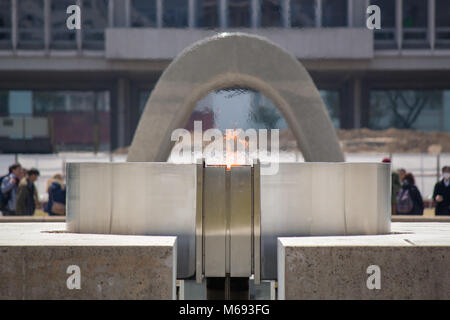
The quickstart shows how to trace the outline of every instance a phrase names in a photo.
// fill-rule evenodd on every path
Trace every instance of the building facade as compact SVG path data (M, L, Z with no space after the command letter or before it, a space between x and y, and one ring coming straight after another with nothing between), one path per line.
M112 150L129 145L149 94L164 70L176 55L193 42L220 32L241 31L265 36L296 56L308 70L324 98L334 125L339 128L362 128L383 129L391 127L450 132L450 1L446 0L0 0L0 152L52 152L62 150ZM367 9L373 3L381 8L381 29L372 31L366 27ZM81 29L67 29L67 8L74 4L81 7Z

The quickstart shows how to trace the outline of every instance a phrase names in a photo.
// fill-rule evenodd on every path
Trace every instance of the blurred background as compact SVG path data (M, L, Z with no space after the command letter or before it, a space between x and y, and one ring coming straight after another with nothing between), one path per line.
M42 174L36 185L43 202L46 196L46 180L56 173L62 172L67 161L125 161L127 148L130 144L149 95L164 70L185 47L196 41L222 31L239 31L262 35L286 49L299 59L309 72L321 95L337 132L348 161L380 161L385 157L391 157L394 169L403 168L415 174L417 185L425 199L430 199L435 182L441 178L440 167L450 164L450 0L160 0L0 0L0 173L6 175L9 164L19 161L25 168L37 167ZM194 120L203 120L203 129L254 128L280 129L282 161L304 161L283 116L268 98L248 88L224 88L210 93L199 102L185 128L192 129ZM366 29L366 9L371 3L381 7L381 30ZM81 6L81 30L70 30L66 27L67 7L74 4Z

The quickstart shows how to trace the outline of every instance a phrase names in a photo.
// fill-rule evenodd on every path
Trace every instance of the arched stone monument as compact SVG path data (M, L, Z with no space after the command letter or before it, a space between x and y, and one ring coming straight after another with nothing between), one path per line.
M239 33L225 33L200 41L185 49L168 67L162 75L148 100L137 129L128 156L128 162L166 162L172 149L171 134L174 129L184 127L199 100L211 91L231 87L244 87L259 91L272 100L286 120L294 135L306 161L323 162L340 162L345 160L334 129L319 93L308 73L298 60L286 51L263 37Z

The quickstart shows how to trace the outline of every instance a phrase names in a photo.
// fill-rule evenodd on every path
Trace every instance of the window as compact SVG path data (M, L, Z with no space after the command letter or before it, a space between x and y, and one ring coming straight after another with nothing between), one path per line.
M446 0L436 0L436 48L450 48L450 1Z
M110 149L110 118L109 93L105 91L38 91L24 90L18 91L12 90L10 91L0 91L0 113L4 120L7 120L8 126L0 126L0 139L36 139L43 150L65 151L106 151Z
M196 26L202 28L214 28L219 27L219 22L218 15L219 5L218 0L197 0L196 21Z
M8 111L8 91L0 91L0 116L7 116L9 112Z
M59 151L65 150L86 151L108 151L110 148L110 110L109 93L106 91L35 91L33 94L33 117L47 119L53 136L53 149Z
M231 28L249 28L251 25L251 0L229 0L228 15L228 26Z
M429 131L449 131L450 127L450 90L373 90L370 94L370 113L369 126L373 129L385 129L390 128L413 129Z
M381 13L381 24L382 28L378 30L375 30L374 34L375 44L375 48L380 49L391 49L396 47L396 18L395 1L389 0L372 0L371 4L379 6Z
M428 5L428 1L420 0L403 0L403 47L408 48L422 48L427 46L427 27Z
M70 31L67 27L67 9L69 6L74 4L74 2L70 0L60 0L56 1L51 1L51 47L55 49L77 49L76 36L76 29ZM82 17L83 19L83 12Z
M0 49L11 48L12 45L11 40L11 0L3 0L5 1L0 1Z
M282 0L260 0L261 12L261 27L282 27Z
M44 0L18 0L18 47L24 49L43 49L45 45L44 44Z
M291 27L314 27L316 23L316 17L315 19L316 11L316 0L291 0L290 13Z
M130 5L131 17L131 27L157 27L157 15L156 0L132 0Z
M105 30L108 26L108 0L84 0L82 8L82 19L83 41L83 48L87 49L91 49L104 50Z
M334 127L336 128L340 128L340 94L338 90L320 90L319 92L324 103L327 109L329 115Z
M164 0L163 3L163 27L176 28L183 28L188 26L188 1L184 0Z
M347 0L322 0L322 27L342 27L347 26Z
M138 100L139 98L138 105L138 109L139 117L141 116L145 108L147 102L151 94L151 90L141 90L140 92L139 90Z

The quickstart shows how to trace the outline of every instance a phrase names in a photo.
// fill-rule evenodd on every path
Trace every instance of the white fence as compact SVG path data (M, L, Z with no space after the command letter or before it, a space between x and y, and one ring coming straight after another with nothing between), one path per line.
M0 154L0 175L6 174L9 165L15 162L21 163L24 168L36 168L40 171L41 175L36 184L41 200L47 200L46 186L47 180L57 173L64 173L65 163L70 162L126 162L126 155L115 155L107 153L60 153L58 154ZM379 162L386 157L391 157L393 169L403 168L408 172L413 173L416 179L416 183L424 198L431 198L434 185L440 177L441 168L445 165L450 166L450 154L431 155L427 154L346 154L346 160L349 162ZM301 154L297 153L280 153L280 160L283 162L303 162L303 158Z

